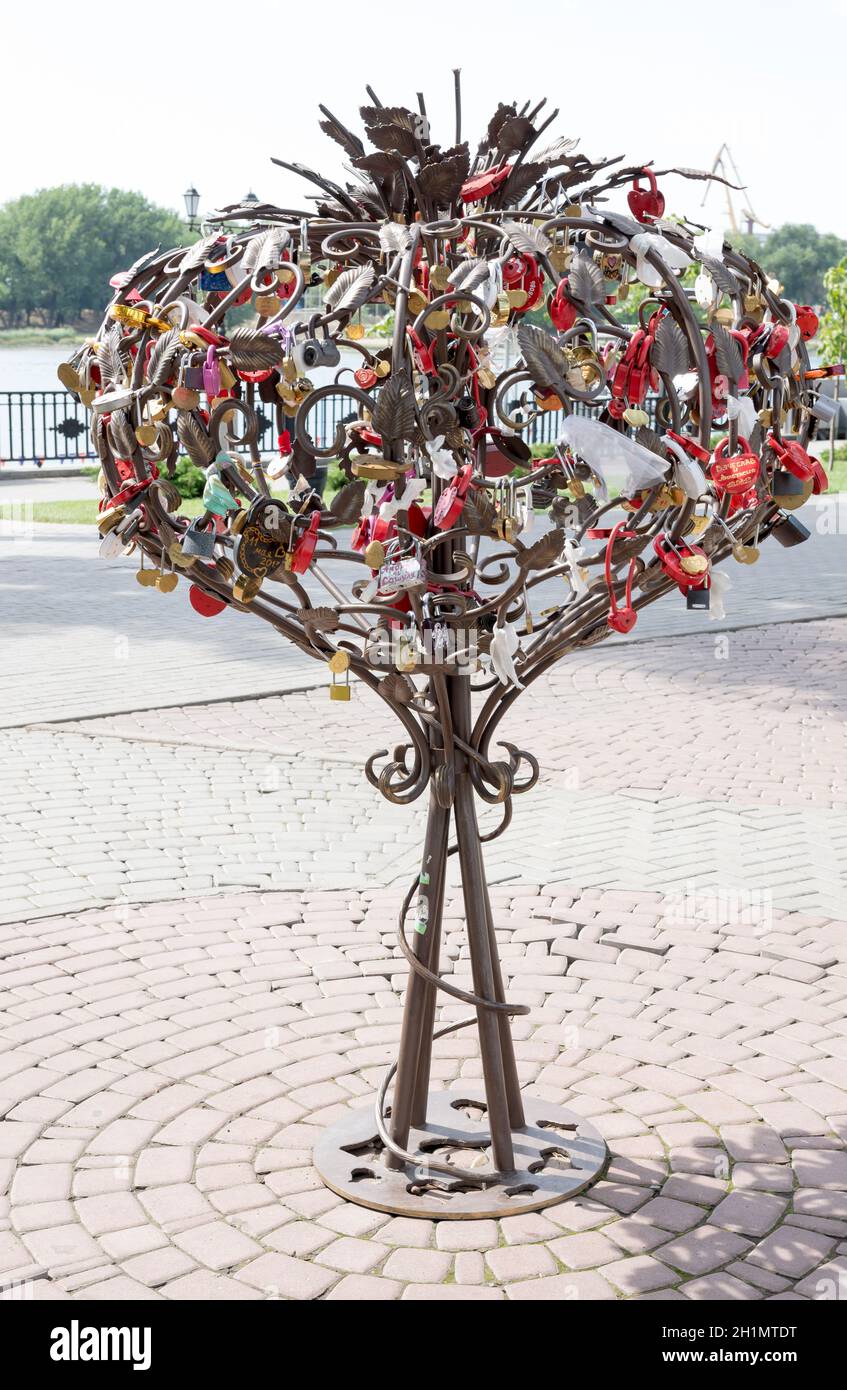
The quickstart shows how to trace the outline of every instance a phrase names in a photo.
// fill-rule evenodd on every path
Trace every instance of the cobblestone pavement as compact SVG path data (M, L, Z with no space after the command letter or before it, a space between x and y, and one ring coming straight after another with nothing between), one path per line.
M504 723L503 734L540 755L543 771L540 785L516 804L515 824L488 851L493 880L539 883L552 872L577 887L739 893L799 910L844 916L846 854L844 620L830 620L600 649L575 657L528 691ZM361 771L364 757L400 737L380 726L377 702L358 688L349 707L330 704L323 684L318 692L5 730L0 734L6 814L1 824L0 920L90 907L250 888L341 888L406 881L415 866L425 807L393 808L369 788ZM637 737L628 712L637 714Z
M433 1223L395 1218L348 1204L323 1188L310 1162L319 1130L369 1095L396 1045L406 967L393 948L396 893L241 894L205 904L164 903L45 919L4 929L0 1155L5 1192L0 1211L0 1275L10 1296L94 1299L710 1299L833 1298L847 1277L847 942L843 922L775 909L769 919L748 924L717 913L710 927L693 923L656 893L582 892L555 882L496 888L493 895L509 996L533 1007L515 1026L521 1080L594 1120L613 1154L606 1174L585 1195L539 1214L489 1221ZM460 1088L480 1072L473 1040L456 1036L436 1045L435 1084ZM448 899L445 951L454 980L469 987L460 906Z

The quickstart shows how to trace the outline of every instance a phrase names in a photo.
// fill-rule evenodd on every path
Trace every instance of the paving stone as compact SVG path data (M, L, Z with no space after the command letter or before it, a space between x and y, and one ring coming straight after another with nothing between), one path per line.
M788 1200L764 1193L734 1191L716 1206L710 1216L710 1223L738 1234L761 1237L784 1216Z
M326 1294L326 1301L354 1301L359 1302L390 1301L399 1299L403 1288L400 1282L387 1278L362 1275L346 1275Z
M617 1296L609 1283L594 1271L573 1272L554 1276L523 1281L505 1286L509 1300L553 1301L614 1300Z
M370 1272L385 1256L388 1252L387 1248L376 1242L347 1237L343 1237L323 1248L315 1257L316 1261L342 1272L362 1274Z
M792 1163L800 1186L832 1191L847 1191L847 1152L813 1148L800 1150L794 1153Z
M235 1276L236 1280L261 1290L265 1298L283 1298L305 1300L319 1298L338 1281L338 1273L333 1270L323 1269L313 1263L291 1257L281 1253L267 1253L247 1264Z
M784 1225L763 1240L750 1252L749 1260L775 1273L794 1278L805 1274L826 1258L835 1246L835 1238L799 1228Z
M654 1255L671 1267L686 1274L697 1275L709 1273L750 1249L751 1242L737 1235L709 1225L702 1225L655 1249Z
M676 1282L679 1276L666 1265L648 1255L644 1254L625 1259L620 1259L602 1266L599 1271L608 1281L627 1295L647 1292L660 1287L666 1287Z
M584 1232L579 1234L560 1238L549 1243L549 1248L561 1262L570 1269L579 1270L593 1268L614 1261L619 1253L615 1245L602 1232Z
M762 1297L760 1290L723 1271L687 1281L680 1286L681 1291L685 1297L697 1301L718 1301L755 1300Z
M662 1196L653 1199L640 1208L639 1214L640 1219L650 1224L655 1224L665 1229L680 1232L688 1229L703 1219L705 1214L703 1208L690 1203L684 1202Z
M441 1221L436 1224L436 1245L438 1249L453 1252L465 1250L474 1250L485 1252L496 1244L498 1237L496 1222L489 1220L468 1220L466 1221Z
M480 1287L438 1284L408 1284L401 1294L402 1301L503 1301L505 1297L504 1291L493 1287ZM534 1283L528 1287L536 1287Z
M174 1243L202 1264L216 1272L231 1268L250 1257L261 1253L261 1247L228 1223L221 1221L213 1221L172 1236Z
M543 1245L522 1244L497 1248L487 1252L485 1257L488 1265L498 1282L507 1283L519 1279L536 1278L556 1273L558 1266L550 1251Z
M398 1280L402 1283L440 1283L446 1279L452 1264L452 1256L445 1252L407 1247L395 1249L386 1261L382 1272L389 1278Z

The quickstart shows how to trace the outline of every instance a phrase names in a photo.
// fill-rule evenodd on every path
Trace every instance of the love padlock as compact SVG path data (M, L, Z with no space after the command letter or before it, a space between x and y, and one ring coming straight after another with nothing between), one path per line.
M463 203L474 203L490 196L510 174L512 168L508 163L473 176L468 179L461 185L460 198Z
M701 548L681 541L675 543L665 533L661 533L654 539L653 546L663 572L676 583L685 595L689 589L708 588L710 583L710 566L708 556Z
M310 516L308 525L286 558L285 566L290 572L301 574L307 571L314 555L317 543L320 524L320 511L314 511Z
M665 209L665 199L658 187L655 175L652 170L645 168L634 178L632 187L626 198L633 217L642 224L663 217ZM642 176L648 180L648 188L642 188L640 182Z
M548 298L548 312L554 327L560 332L565 332L571 328L576 321L578 314L577 306L568 298L567 291L568 287L566 278L559 282L555 290Z
M610 413L620 419L627 404L638 407L645 402L649 389L658 389L658 377L651 365L650 355L654 342L654 331L658 315L653 315L646 328L642 325L633 333L621 358L612 370L609 384L612 397Z
M797 440L779 441L771 431L767 437L767 443L777 458L782 468L804 482L813 477L815 462Z
M210 345L207 350L206 358L202 370L204 391L210 400L219 396L221 391L221 376L220 369L217 359L217 350L214 345Z
M442 493L434 509L433 520L436 528L443 531L450 530L459 521L471 483L473 472L473 465L468 464L459 469L456 475Z
M201 617L213 617L219 615L228 606L225 602L210 595L196 585L192 584L189 589L189 601L192 607Z
M617 538L630 538L636 534L627 528L625 523L619 522L611 530L608 537L605 554L604 570L610 605L607 621L608 625L612 630L625 635L634 628L638 615L632 604L632 586L636 565L634 557L630 562L626 580L624 606L619 606L615 595L612 574L612 554Z
M367 366L358 367L354 372L354 380L359 388L365 390L371 390L378 382L379 378L377 373L373 367Z
M739 436L738 443L741 452L731 457L726 457L729 444L729 435L720 440L714 451L709 475L718 497L727 494L732 497L747 493L757 481L760 475L760 463L757 455L753 453L746 438Z
M813 308L808 305L796 305L796 323L803 341L809 341L815 337L819 328L819 317Z

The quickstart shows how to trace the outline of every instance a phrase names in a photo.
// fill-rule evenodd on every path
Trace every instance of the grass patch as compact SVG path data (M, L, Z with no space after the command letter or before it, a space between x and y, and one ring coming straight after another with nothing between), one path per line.
M78 499L33 504L33 522L41 523L95 525L98 514L98 502L93 499ZM179 510L180 515L193 518L202 515L204 509L201 499L184 500Z

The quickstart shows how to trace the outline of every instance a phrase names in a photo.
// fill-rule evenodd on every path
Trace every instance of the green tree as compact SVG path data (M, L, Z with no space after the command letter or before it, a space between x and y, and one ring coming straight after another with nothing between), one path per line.
M825 276L828 269L847 255L847 242L832 234L823 234L809 224L786 224L771 232L762 242L757 237L741 234L727 236L731 244L758 262L768 274L782 283L786 297L798 303L821 305L826 301Z
M19 198L0 208L0 311L7 326L31 322L34 316L50 327L78 320L86 310L99 311L110 297L109 278L117 271L127 268L141 255L160 245L167 250L193 239L175 213L152 204L139 193L87 184L58 186Z
M847 256L827 271L824 278L824 286L828 308L822 317L818 340L822 361L826 363L839 363L847 361Z

